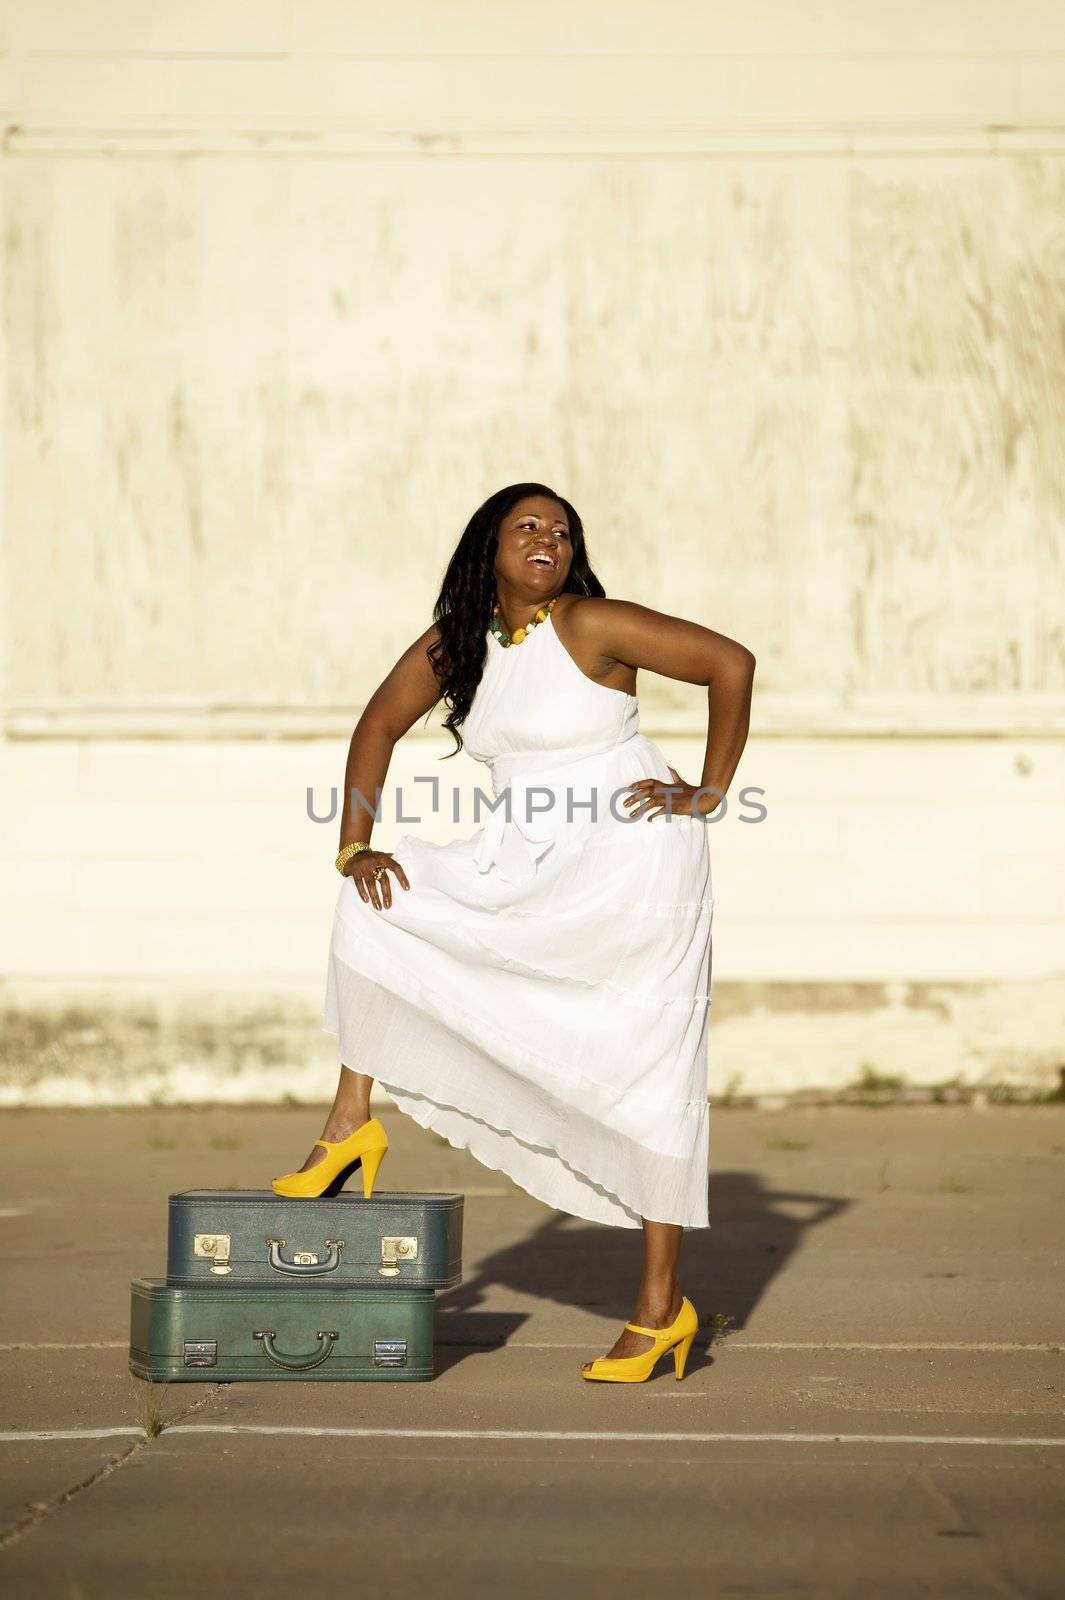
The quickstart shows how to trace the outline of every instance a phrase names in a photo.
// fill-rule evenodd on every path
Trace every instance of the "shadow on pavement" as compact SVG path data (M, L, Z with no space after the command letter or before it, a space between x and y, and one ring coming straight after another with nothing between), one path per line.
M444 1349L461 1347L505 1344L527 1318L477 1310L495 1286L624 1321L630 1316L641 1265L641 1230L589 1223L556 1212L527 1237L484 1258L477 1271L456 1288L438 1294L437 1341ZM773 1279L800 1249L806 1232L842 1213L852 1202L842 1197L768 1188L754 1172L723 1172L714 1174L710 1228L687 1230L682 1249L682 1282L706 1327L717 1316L729 1318L729 1331L743 1329ZM806 1207L806 1215L795 1215L786 1207Z

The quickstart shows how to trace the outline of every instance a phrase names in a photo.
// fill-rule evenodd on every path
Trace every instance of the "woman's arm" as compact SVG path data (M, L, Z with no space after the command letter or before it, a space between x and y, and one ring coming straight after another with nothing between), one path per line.
M587 660L598 652L604 673L618 662L685 682L707 686L709 729L701 779L697 787L716 791L700 798L694 810L704 815L716 809L731 783L747 741L756 657L746 646L705 626L647 608L636 603L606 598L590 598L573 608L573 627L587 640ZM649 778L633 785L648 799L669 787ZM696 789L680 782L688 794L672 798L671 811L685 813Z
M441 697L440 686L425 650L440 637L435 622L405 651L368 701L351 736L346 764L339 850L352 841L370 842L378 788L383 792L394 746L403 735L435 706Z

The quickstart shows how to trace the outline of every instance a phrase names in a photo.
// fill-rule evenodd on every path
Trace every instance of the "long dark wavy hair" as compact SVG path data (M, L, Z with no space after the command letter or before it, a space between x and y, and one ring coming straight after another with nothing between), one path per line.
M487 635L496 595L494 562L501 522L517 502L531 496L546 496L564 506L569 523L573 559L562 591L603 598L606 592L589 564L581 518L568 500L543 483L527 482L509 485L490 496L471 516L449 561L432 615L441 636L426 651L441 687L441 696L449 712L443 724L456 740L456 748L444 760L456 754L464 745L458 730L469 711L484 668L488 645Z

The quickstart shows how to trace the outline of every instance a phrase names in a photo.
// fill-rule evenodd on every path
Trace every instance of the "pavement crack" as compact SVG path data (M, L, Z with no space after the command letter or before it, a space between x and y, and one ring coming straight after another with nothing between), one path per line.
M19 1542L29 1533L48 1520L65 1505L115 1472L151 1442L146 1435L144 1439L135 1440L129 1447L78 1482L70 1486L59 1495L48 1501L32 1504L25 1515L0 1537L0 1552L7 1550Z
M49 1500L33 1503L22 1518L0 1536L0 1554L20 1542L30 1533L48 1521L65 1506L84 1493L100 1484L154 1444L156 1439L195 1413L204 1411L211 1406L222 1392L222 1385L217 1385L209 1392L185 1407L155 1432L144 1431L144 1436L136 1439L125 1449L80 1480Z

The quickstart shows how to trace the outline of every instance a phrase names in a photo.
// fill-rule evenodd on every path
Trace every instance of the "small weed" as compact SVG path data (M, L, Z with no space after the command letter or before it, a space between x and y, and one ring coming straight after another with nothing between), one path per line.
M742 1080L741 1074L733 1073L728 1078L723 1090L718 1098L718 1103L724 1106L733 1104L737 1096Z
M287 1091L282 1095L279 1103L284 1108L291 1109L300 1107L303 1103L295 1095Z
M153 1439L159 1436L169 1424L170 1419L165 1409L168 1398L169 1384L156 1384L144 1379L136 1379L132 1391L137 1415L149 1439Z
M972 1186L949 1174L943 1177L938 1186L939 1193L947 1193L966 1194L972 1192Z
M177 1148L179 1142L175 1139L161 1134L148 1134L146 1141L147 1147L156 1150L171 1150Z
M1065 1084L1049 1091L1033 1091L1022 1086L1000 1084L989 1086L985 1092L989 1102L996 1105L1053 1106L1065 1103Z
M847 1088L858 1093L872 1093L898 1090L904 1087L904 1080L900 1075L880 1073L869 1061L862 1061L858 1078Z
M217 1136L209 1139L208 1143L211 1149L222 1150L233 1150L241 1147L242 1141L235 1137L229 1136Z
M164 1430L166 1426L166 1420L161 1411L154 1407L150 1407L145 1410L145 1429L149 1438L158 1437Z
M701 1326L710 1330L710 1336L707 1342L708 1347L723 1340L734 1331L729 1325L735 1320L730 1314L716 1313L702 1320Z
M813 1141L806 1139L797 1139L785 1137L765 1139L765 1147L772 1150L793 1151L799 1151L811 1148Z

